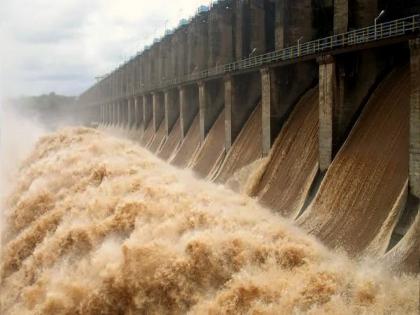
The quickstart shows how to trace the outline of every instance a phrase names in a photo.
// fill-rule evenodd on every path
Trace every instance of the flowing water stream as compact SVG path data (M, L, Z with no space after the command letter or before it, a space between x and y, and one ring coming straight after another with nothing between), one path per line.
M146 150L129 141L110 136L94 129L71 128L42 137L8 182L8 192L2 201L3 221L1 256L1 283L0 290L1 314L270 314L418 314L418 276L392 274L379 264L366 258L358 260L347 258L344 254L331 251L286 220L259 205L256 200L211 183L196 179L190 171L182 171L158 159Z

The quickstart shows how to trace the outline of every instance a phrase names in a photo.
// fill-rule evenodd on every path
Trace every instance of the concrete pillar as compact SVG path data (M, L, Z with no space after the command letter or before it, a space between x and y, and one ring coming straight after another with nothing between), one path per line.
M208 57L209 67L225 64L233 61L234 46L233 39L233 9L229 2L223 1L215 3L210 11L208 24L209 26L209 59Z
M128 105L129 99L124 99L122 102L122 126L124 127L128 126L129 119L128 118Z
M176 48L176 63L175 61L176 75L177 77L185 75L188 71L187 66L187 60L186 56L188 55L187 42L187 26L183 26L179 27L175 34L176 38L176 42L177 44L175 50Z
M127 101L125 98L121 103L121 124L124 128L127 124Z
M318 59L319 65L319 130L318 134L319 138L319 167L321 172L325 172L331 163L333 158L334 142L334 132L333 128L334 124L334 110L337 106L336 101L336 93L337 86L335 61L331 55Z
M117 122L117 104L115 101L112 105L112 125L115 126L116 126Z
M261 54L266 52L266 42L265 19L265 12L264 1L254 0L250 0L250 49L249 53L253 53L253 55Z
M112 125L115 126L116 126L117 122L117 105L115 101L112 105Z
M117 122L117 104L115 101L112 105L112 125L115 126L116 126Z
M106 106L107 106L106 104L102 104L101 107L102 113L101 117L102 115L102 125L105 125L106 123Z
M144 131L148 126L149 124L152 119L153 114L152 107L151 96L147 94L143 96L143 125Z
M314 7L312 4L312 0L296 0L292 1L275 1L275 49L282 49L295 44L300 37L304 41L308 41L314 38L316 30L313 24L313 13Z
M112 125L114 117L114 109L112 103L110 104L108 104L108 126Z
M117 126L121 126L122 122L122 102L121 100L117 102L117 118L116 122Z
M241 59L249 57L252 52L253 56L266 52L266 19L265 21L266 13L266 9L264 1L256 0L248 0L244 1L238 1L234 2L235 24L234 38L235 42L235 59Z
M348 0L334 0L334 33L337 34L347 32L348 28L349 18L349 9Z
M273 72L268 68L262 68L261 71L262 100L262 150L263 156L267 156L269 153L273 142L271 128L271 115L273 104L273 100L271 91L272 91L272 81Z
M153 93L152 97L153 101L153 127L155 132L157 132L163 120L164 116L164 104L162 94L158 92L154 93Z
M118 125L121 126L123 125L123 102L121 99L118 103Z
M134 123L136 128L139 128L143 123L143 97L141 96L136 96L134 100Z
M232 109L235 102L235 96L233 84L233 80L231 76L227 76L224 80L225 105L225 148L227 153L233 144L232 119Z
M186 100L186 87L181 86L179 89L180 109L180 119L181 131L181 135L182 139L184 139L186 135L187 131L186 122L186 111L187 107Z
M104 124L104 108L103 110L104 105L99 105L97 106L99 110L98 111L99 116L98 119L98 123L101 124L99 125Z
M170 133L179 115L179 94L177 90L167 90L164 94L165 113L164 118L165 116L165 125L166 135L168 136Z
M133 116L132 109L133 100L130 96L127 101L127 127L130 128L132 127L132 120Z
M207 68L208 56L208 12L202 12L194 17L187 29L187 55L185 56L187 60L187 69L188 73L191 73L206 69Z
M351 0L353 1L345 0L334 0L334 33L338 34L346 32L350 29L360 28L372 25L376 16L378 15L378 0Z
M105 125L107 120L106 113L107 113L106 110L107 105L105 104L104 104L100 107L102 107L102 124Z
M100 107L100 112L101 124L104 125L106 120L105 115L105 109L106 105L105 104L101 104Z
M205 139L208 129L208 124L206 120L206 111L208 106L207 101L206 91L205 84L204 82L199 82L199 105L200 125L200 139L201 143L203 143Z
M177 61L176 57L177 53L177 40L178 38L176 33L174 33L171 38L170 60L169 77L169 79L172 79L176 77L176 73Z
M111 106L112 115L111 118L111 124L115 126L116 122L116 117L117 119L116 112L116 103L113 103Z
M181 135L183 139L185 137L189 129L198 110L198 91L197 86L181 86L179 89L180 113Z
M409 180L411 193L418 198L420 198L420 38L410 40L410 51L411 55L410 60L410 73L411 83L410 106L410 112L409 157Z

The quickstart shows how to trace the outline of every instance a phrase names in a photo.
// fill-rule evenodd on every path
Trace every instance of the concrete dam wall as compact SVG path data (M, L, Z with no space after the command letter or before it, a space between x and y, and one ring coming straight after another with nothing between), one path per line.
M418 12L419 5L415 0L402 7L395 1L372 1L250 0L244 1L222 0L203 11L140 54L136 56L80 96L80 103L96 108L101 129L122 134L141 144L162 159L180 168L190 169L198 177L226 185L232 189L251 196L273 211L292 220L332 248L343 249L353 257L372 252L396 269L419 272L418 233L420 185L420 117L419 112L420 40L416 32L400 34L393 40L378 41L376 31L385 29L387 21ZM352 49L333 50L308 58L301 58L303 43L330 36L342 36L351 40L352 32L373 25L376 20L373 43ZM220 75L211 75L239 60L255 60L273 51L286 52L289 46L296 55L296 62L274 63Z

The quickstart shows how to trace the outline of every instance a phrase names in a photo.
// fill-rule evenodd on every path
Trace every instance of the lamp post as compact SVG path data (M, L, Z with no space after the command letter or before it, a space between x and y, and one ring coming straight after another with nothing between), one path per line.
M382 10L379 14L374 20L374 29L375 33L374 37L376 40L377 36L377 21L382 17L385 12L385 10Z

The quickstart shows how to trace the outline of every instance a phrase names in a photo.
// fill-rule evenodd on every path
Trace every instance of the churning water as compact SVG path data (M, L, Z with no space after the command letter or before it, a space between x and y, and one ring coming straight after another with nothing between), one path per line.
M190 172L179 170L157 159L147 151L130 142L112 137L92 129L77 128L64 130L42 138L9 182L10 190L2 205L6 226L2 233L1 282L1 314L291 314L418 314L418 277L406 275L392 275L377 264L353 261L341 254L332 252L285 220L258 205L255 200L207 182L195 179Z

